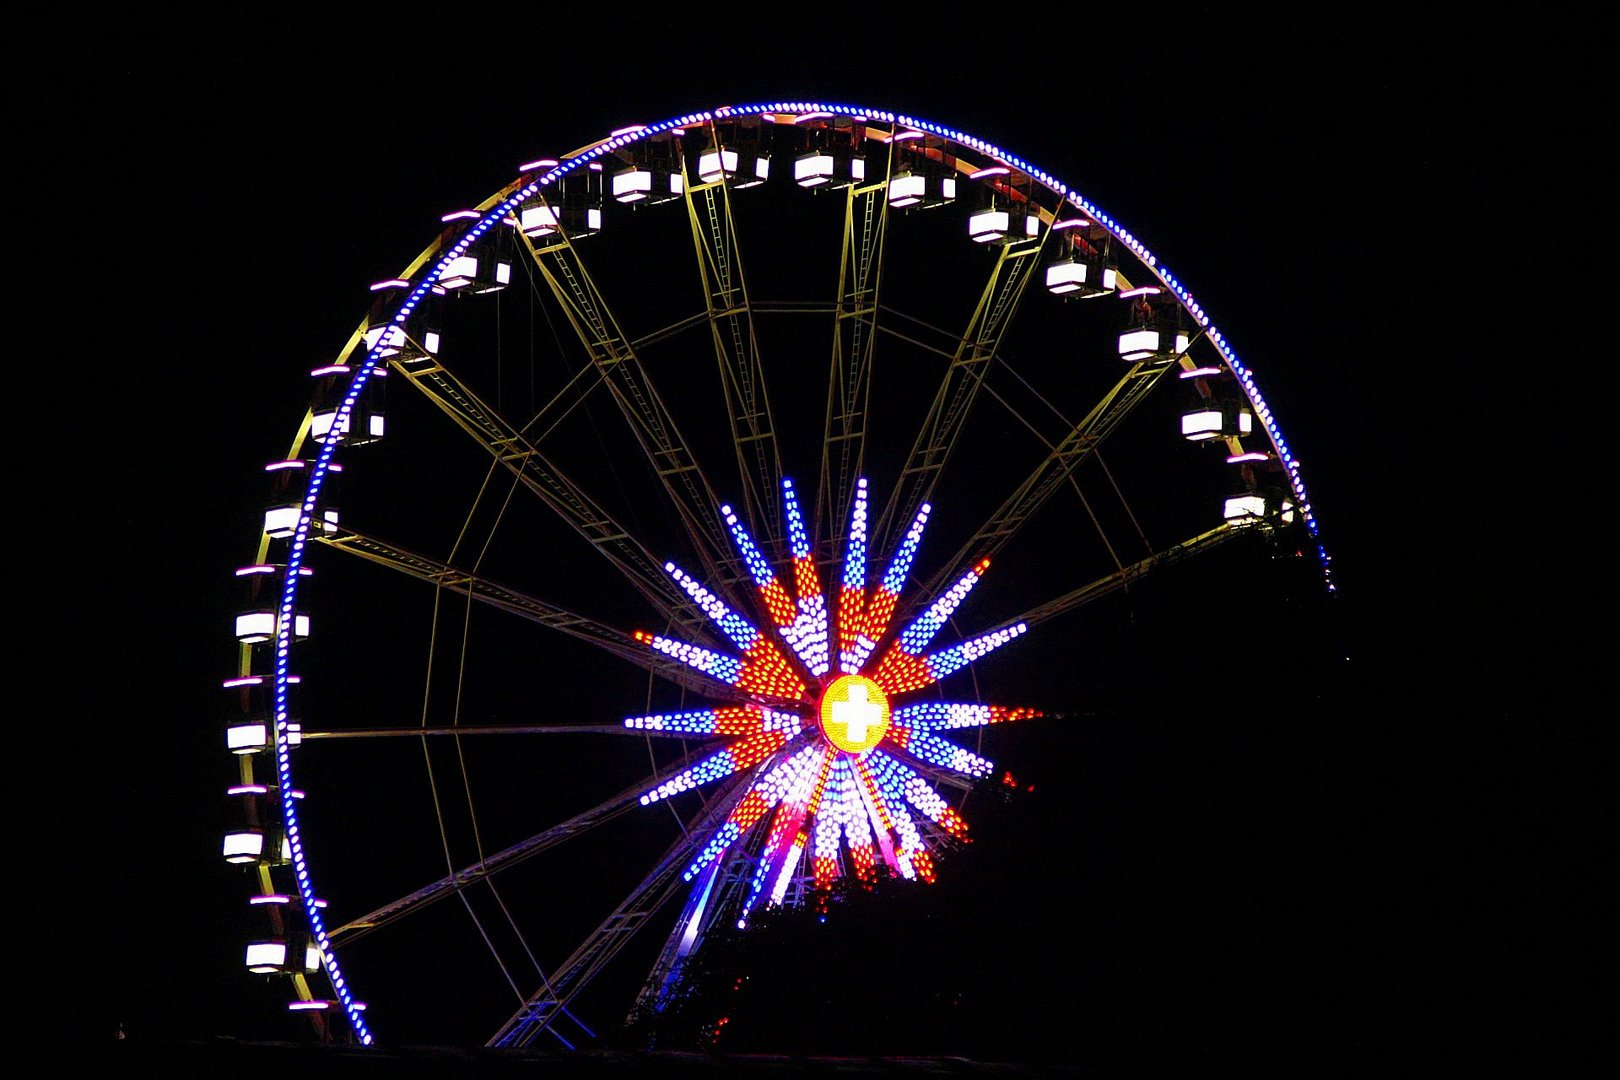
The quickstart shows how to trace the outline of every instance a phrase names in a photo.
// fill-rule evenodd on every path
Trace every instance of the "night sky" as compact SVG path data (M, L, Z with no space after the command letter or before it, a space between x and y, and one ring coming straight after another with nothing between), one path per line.
M1581 1023L1562 987L1578 982L1582 920L1591 912L1570 831L1529 826L1520 806L1584 817L1592 767L1539 700L1546 669L1510 627L1536 579L1513 573L1478 591L1500 543L1467 507L1510 456L1462 437L1456 418L1509 361L1487 340L1457 355L1466 288L1448 265L1461 208L1480 198L1467 162L1485 121L1470 63L1432 64L1433 31L1318 17L1262 26L1203 15L1180 27L1120 17L1053 31L1032 11L984 56L977 36L853 30L830 20L713 34L667 18L598 49L566 22L478 38L470 26L334 42L318 27L184 50L160 22L100 26L22 86L24 198L13 222L42 272L12 386L37 456L22 473L34 559L16 578L27 626L20 675L50 682L23 711L27 768L44 761L46 779L20 808L33 860L20 888L43 876L51 1018L77 1046L111 1039L301 1038L273 989L241 971L246 880L216 857L234 769L220 742L237 565L248 561L267 488L260 466L284 453L305 404L306 371L334 355L367 309L367 284L397 273L433 236L440 213L481 202L524 161L565 152L621 126L730 102L819 97L912 113L981 135L1072 183L1148 244L1196 294L1257 376L1305 470L1341 591L1329 604L1278 559L1231 560L1228 571L1266 575L1266 597L1198 575L1047 628L1107 668L1082 720L996 743L994 756L1035 783L1035 792L969 799L976 837L926 894L856 898L822 926L789 921L720 952L748 977L718 1050L935 1054L1095 1065L1333 1062L1418 1048L1462 1052L1528 1029L1548 1004ZM491 1027L462 1017L505 993L452 900L417 935L451 957L366 954L374 1028L386 1042L481 1041ZM560 922L603 915L602 849L523 883L550 896ZM385 768L350 753L361 809L398 823L400 848L433 848ZM870 985L912 971L895 1001L840 1026L827 965ZM630 970L583 1007L609 1039L641 974ZM627 830L611 850L633 861L668 841ZM1521 894L1558 911L1527 929Z

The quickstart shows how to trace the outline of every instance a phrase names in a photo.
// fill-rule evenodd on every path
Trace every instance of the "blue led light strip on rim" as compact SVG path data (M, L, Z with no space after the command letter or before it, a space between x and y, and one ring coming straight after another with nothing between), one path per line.
M888 111L814 102L771 102L690 113L609 138L552 167L540 177L497 202L417 282L391 321L400 327L440 279L448 265L528 199L575 169L634 143L679 128L732 117L778 113L824 112L910 128L948 139L1025 172L1083 212L1122 243L1184 305L1239 380L1284 467L1300 513L1313 539L1319 531L1298 465L1254 379L1190 293L1145 246L1097 206L1048 173L984 140L945 126ZM297 819L287 739L289 655L298 582L318 498L339 439L323 442L313 464L287 561L276 634L274 743L284 818L300 897L327 973L352 1027L363 1045L374 1041L331 950L312 886ZM381 335L353 376L333 424L340 431L376 368L385 343ZM1327 590L1333 591L1329 556L1318 540L1317 549Z

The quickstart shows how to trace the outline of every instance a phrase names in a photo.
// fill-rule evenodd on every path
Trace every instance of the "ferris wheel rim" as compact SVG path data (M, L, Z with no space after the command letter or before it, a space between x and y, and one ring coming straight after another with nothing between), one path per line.
M818 102L778 101L692 112L652 124L620 129L545 167L540 175L508 184L477 206L475 221L448 249L440 239L429 245L390 286L409 286L390 322L400 327L431 293L453 261L527 201L573 171L634 144L680 127L769 114L819 112L892 124L891 137L901 128L933 135L1023 171L1073 209L1085 214L1130 250L1144 268L1175 296L1235 375L1285 472L1309 534L1317 538L1318 528L1298 465L1254 377L1192 295L1158 258L1108 214L1055 177L991 143L946 126L900 113ZM277 607L274 665L269 683L273 702L273 750L286 835L303 909L321 953L321 962L352 1028L363 1045L373 1042L359 1003L349 989L320 913L295 803L289 736L288 687L295 679L290 662L300 579L322 488L330 472L339 440L320 441L306 473L308 478L294 531L289 540L286 567ZM381 341L365 349L336 412L340 422L352 415L362 391L378 370L384 347ZM363 321L337 359L345 365L372 324ZM299 457L310 428L307 414L288 458ZM1318 552L1329 591L1333 586L1327 571L1328 556L1318 540Z

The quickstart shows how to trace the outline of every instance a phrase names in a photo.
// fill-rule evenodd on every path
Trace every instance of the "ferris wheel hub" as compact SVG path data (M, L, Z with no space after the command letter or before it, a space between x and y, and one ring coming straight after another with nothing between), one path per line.
M821 729L827 740L839 749L854 754L861 754L871 749L880 742L890 726L891 712L887 694L874 680L858 675L844 675L833 681L822 695L820 705Z

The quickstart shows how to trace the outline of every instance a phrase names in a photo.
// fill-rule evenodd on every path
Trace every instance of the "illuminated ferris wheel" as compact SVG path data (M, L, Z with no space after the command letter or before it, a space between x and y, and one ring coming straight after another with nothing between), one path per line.
M267 464L273 492L234 626L239 649L225 740L240 766L224 857L250 870L257 931L244 945L248 971L285 980L291 1010L309 1013L322 1033L372 1042L364 998L389 999L364 973L457 950L455 933L484 950L511 1006L489 1022L492 1046L577 1037L577 998L648 923L661 940L632 1007L643 1016L666 1008L707 936L851 888L932 880L970 831L960 798L977 783L1012 782L985 749L1004 723L1053 724L1080 692L1051 664L1020 666L1019 652L1087 605L1175 562L1196 568L1233 541L1285 537L1328 571L1299 469L1255 380L1193 297L1123 226L1055 177L979 138L910 116L825 103L777 102L715 109L621 130L566 156L522 164L517 179L475 207L443 214L434 240L398 278L375 284L369 314L333 358L312 366L313 400L285 458ZM567 949L550 939L577 924Z

